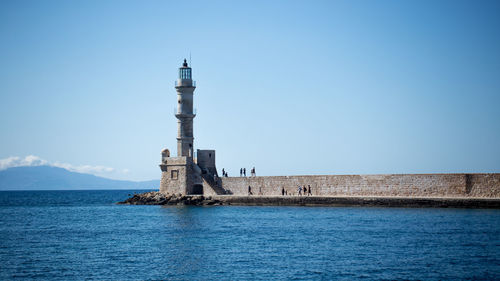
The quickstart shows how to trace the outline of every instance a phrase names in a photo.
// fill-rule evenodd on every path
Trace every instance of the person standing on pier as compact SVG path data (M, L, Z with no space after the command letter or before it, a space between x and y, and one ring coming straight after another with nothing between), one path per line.
M245 178L246 176L246 168L243 168L243 174Z
M310 185L308 185L308 195L311 195L312 197L312 191Z

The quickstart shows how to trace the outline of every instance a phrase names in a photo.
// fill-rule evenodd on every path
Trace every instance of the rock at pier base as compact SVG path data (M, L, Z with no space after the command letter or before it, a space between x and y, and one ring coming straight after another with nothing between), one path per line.
M166 195L155 191L151 191L153 192L149 192L138 194L136 194L132 197L122 202L118 202L118 204L131 205L194 205L199 206L220 204L221 202L217 200L213 200L210 196L206 197L199 195L194 195L184 196L180 194Z

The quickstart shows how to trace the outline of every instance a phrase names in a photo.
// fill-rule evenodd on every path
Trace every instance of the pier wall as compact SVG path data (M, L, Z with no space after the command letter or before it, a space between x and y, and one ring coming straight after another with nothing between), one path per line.
M248 195L248 185L251 188L253 195L263 195L267 196L280 195L283 186L289 195L297 195L297 186L312 186L312 195L319 196L383 196L420 197L459 197L482 198L500 198L500 173L490 173L488 174L398 174L376 175L333 175L287 176L252 177L237 177L221 178L222 186L229 194L244 196ZM204 194L209 195L215 194L208 186L204 187Z

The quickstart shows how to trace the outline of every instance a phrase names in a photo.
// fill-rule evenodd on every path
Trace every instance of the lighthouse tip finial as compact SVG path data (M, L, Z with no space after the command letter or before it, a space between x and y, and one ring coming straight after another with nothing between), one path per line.
M184 59L183 67L187 67L188 66L187 61L188 60Z

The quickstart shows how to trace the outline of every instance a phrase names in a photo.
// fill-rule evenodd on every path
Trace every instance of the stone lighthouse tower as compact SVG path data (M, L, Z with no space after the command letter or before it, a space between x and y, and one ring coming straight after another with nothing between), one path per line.
M184 62L179 69L179 75L176 81L175 86L177 94L177 109L175 116L178 122L177 147L177 157L170 157L170 152L167 148L162 151L162 161L160 166L162 173L160 187L160 192L167 194L203 194L203 183L201 175L202 171L196 163L194 156L193 142L194 138L193 133L193 120L195 116L193 109L193 95L195 88L195 83L192 79L192 70L184 58Z
M193 131L193 120L195 116L193 109L193 94L196 87L195 83L192 79L192 71L185 59L182 65L179 69L179 76L175 83L175 87L177 94L177 110L175 114L178 124L177 128L178 132L177 137L177 157L171 157L168 149L162 150L162 158L160 166L162 173L160 187L160 192L164 194L180 194L184 195L203 194L223 194L225 193L219 183L220 182L215 165L215 150L197 150L197 157L195 157L193 143L194 138Z
M180 157L184 156L189 157L193 157L193 119L195 115L193 111L193 95L196 87L195 83L192 79L192 70L188 65L185 58L184 63L179 69L179 76L176 82L177 100L177 112L175 115L178 120L177 149L177 156Z

